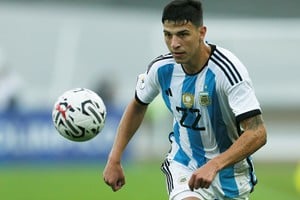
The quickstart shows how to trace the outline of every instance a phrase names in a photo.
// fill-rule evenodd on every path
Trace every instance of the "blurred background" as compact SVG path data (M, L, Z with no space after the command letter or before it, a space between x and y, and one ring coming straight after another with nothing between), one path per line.
M122 113L127 103L133 98L136 79L137 75L144 72L152 59L167 52L163 39L161 20L162 7L169 1L164 0L36 0L0 0L0 7L0 165L6 169L12 166L78 162L103 164L111 147L116 129ZM207 41L229 49L236 54L247 67L251 76L259 100L263 109L264 117L268 130L268 144L254 155L255 160L268 166L287 164L294 170L300 158L300 98L299 85L300 65L298 61L300 41L300 1L296 0L281 1L277 0L258 1L232 0L224 1L204 0L204 21L208 28ZM64 91L77 87L85 87L96 91L105 101L108 113L105 128L95 139L82 143L69 142L58 134L52 124L51 113L54 102ZM167 136L171 129L171 119L159 96L151 106L144 123L127 149L124 160L134 162L159 163L163 159L169 147ZM291 179L292 188L296 184Z

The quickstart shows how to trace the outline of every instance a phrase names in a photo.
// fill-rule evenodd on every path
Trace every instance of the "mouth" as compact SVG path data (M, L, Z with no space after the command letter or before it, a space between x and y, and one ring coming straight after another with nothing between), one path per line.
M178 58L182 57L184 54L184 52L172 52L173 57Z

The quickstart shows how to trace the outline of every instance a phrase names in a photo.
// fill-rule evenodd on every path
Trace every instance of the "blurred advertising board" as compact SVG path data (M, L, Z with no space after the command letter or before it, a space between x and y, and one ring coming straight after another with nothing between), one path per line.
M0 113L0 161L19 160L57 160L90 159L105 160L110 150L113 141L116 128L120 117L117 112L108 113L105 126L101 133L99 133L96 137L89 141L83 142L75 142L67 140L58 133L53 125L52 120L51 111L48 110L44 111L32 111L28 112L11 111Z

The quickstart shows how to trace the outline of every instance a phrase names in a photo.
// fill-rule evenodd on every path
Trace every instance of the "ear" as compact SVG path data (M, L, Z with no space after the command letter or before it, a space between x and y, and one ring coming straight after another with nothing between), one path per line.
M200 37L199 37L201 41L203 41L206 35L207 29L207 27L206 26L202 26L200 27L199 28L199 33Z

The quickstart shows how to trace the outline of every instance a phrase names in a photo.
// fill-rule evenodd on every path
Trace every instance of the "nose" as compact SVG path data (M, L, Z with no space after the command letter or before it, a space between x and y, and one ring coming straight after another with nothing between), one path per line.
M180 47L180 42L178 37L177 36L173 36L171 40L171 44L170 45L172 49L176 49Z

